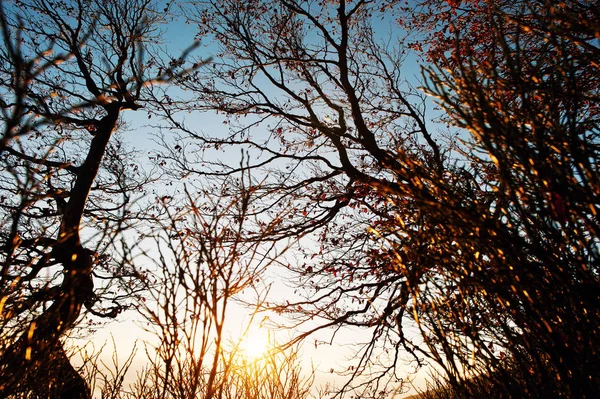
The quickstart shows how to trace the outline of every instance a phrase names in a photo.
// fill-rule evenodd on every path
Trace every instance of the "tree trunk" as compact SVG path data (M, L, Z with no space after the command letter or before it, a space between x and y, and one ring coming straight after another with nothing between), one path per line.
M77 399L90 397L89 386L71 365L59 339L72 328L79 316L84 305L92 301L94 296L92 274L93 260L90 252L82 246L80 239L80 226L88 196L100 168L101 162L118 119L120 108L116 105L106 109L107 115L99 121L97 132L92 141L86 158L80 168L62 219L57 243L52 250L52 257L63 266L63 280L60 291L52 304L32 322L20 337L4 354L0 360L0 369L3 373L0 389L0 397L23 391L35 392L53 399ZM54 370L61 370L58 374Z

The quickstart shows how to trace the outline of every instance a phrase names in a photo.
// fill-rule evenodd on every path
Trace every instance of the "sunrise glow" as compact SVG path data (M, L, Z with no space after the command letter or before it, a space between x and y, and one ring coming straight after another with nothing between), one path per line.
M268 354L269 348L269 342L268 335L262 331L254 331L246 336L240 346L241 351L243 356L249 360L256 360L264 357Z

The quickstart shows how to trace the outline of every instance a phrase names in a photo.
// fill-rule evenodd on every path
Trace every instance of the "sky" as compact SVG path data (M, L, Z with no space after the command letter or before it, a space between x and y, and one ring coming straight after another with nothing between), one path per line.
M330 370L341 371L346 370L353 357L352 345L365 336L365 332L346 329L337 334L333 345L324 344L314 345L314 341L329 341L332 332L326 331L308 339L302 348L304 366L307 371L313 365L317 368L315 386L333 382L341 385L345 380ZM126 380L133 381L137 371L146 363L144 350L140 349L141 341L146 340L153 341L151 335L144 331L143 324L133 312L125 312L115 321L98 330L93 337L93 344L98 347L107 342L107 349L103 353L104 360L108 365L112 356L112 339L114 338L118 355L124 359L137 344L138 352ZM157 139L158 132L156 125L162 122L142 109L137 111L128 111L123 115L129 129L122 136L129 146L141 152L140 162L145 163L144 158L161 149L161 145ZM181 53L192 44L197 29L181 17L164 26L163 45L170 54L176 55ZM207 132L225 132L228 128L223 124L224 116L209 112L194 112L186 116L187 124ZM284 272L280 270L269 274L267 279L272 283L271 295L275 298L289 298L291 289L281 282L286 278ZM235 305L228 316L233 322L229 333L232 338L238 335L240 329L250 318L250 310ZM410 55L404 64L406 77L411 79L414 85L418 85L421 73L417 57ZM213 57L217 49L203 42L201 46L191 55L201 58ZM215 157L231 157L226 160L236 165L239 161L239 152L214 154ZM382 21L380 27L386 31L393 27L393 19ZM425 375L420 373L415 380L415 386L422 386ZM253 326L251 335L266 335L265 331ZM290 332L284 331L279 333L272 332L273 336L285 337ZM173 188L158 185L157 190L168 192ZM407 367L407 374L412 371ZM411 390L406 395L415 393ZM183 97L187 94L179 92Z

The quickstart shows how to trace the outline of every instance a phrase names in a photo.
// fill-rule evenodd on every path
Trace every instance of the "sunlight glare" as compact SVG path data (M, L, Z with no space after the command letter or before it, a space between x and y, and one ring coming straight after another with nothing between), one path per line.
M244 338L241 347L244 356L250 360L256 360L263 357L267 355L268 351L268 339L267 334L255 332Z

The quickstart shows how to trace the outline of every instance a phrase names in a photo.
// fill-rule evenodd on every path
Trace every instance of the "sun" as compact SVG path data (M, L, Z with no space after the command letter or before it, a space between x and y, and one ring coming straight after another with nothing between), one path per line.
M256 332L249 333L243 340L240 346L243 356L250 360L257 360L264 357L268 354L269 348L269 339L267 334L261 331L254 331Z

